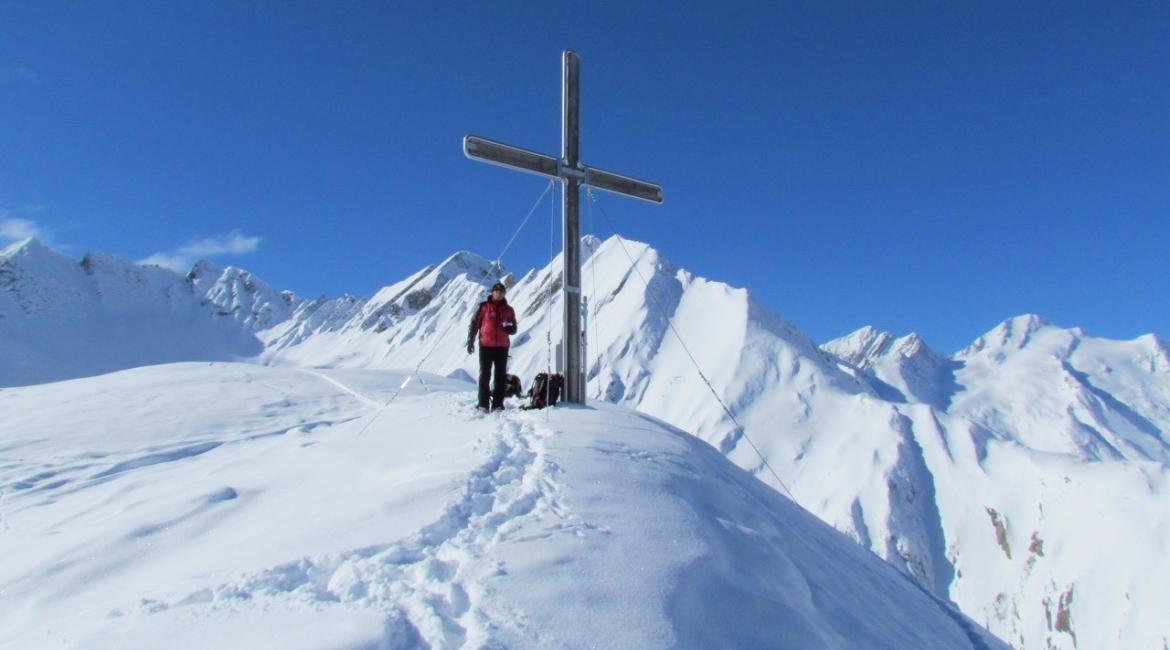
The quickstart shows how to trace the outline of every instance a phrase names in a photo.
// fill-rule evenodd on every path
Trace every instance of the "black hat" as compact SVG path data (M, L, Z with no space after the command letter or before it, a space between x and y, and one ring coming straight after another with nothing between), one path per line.
M503 283L498 282L493 285L491 291L495 292L494 291L498 290L506 293L507 289Z

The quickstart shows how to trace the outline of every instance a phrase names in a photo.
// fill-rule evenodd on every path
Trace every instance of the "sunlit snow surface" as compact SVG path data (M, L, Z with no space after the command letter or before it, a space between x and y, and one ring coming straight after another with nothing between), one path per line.
M801 510L726 460L707 444L644 415L613 406L483 415L474 412L472 385L432 376L412 382L376 420L370 420L405 377L394 371L284 369L225 363L185 363L149 367L55 384L0 390L0 479L5 487L0 506L0 646L101 648L586 647L995 648L1001 644L875 556Z

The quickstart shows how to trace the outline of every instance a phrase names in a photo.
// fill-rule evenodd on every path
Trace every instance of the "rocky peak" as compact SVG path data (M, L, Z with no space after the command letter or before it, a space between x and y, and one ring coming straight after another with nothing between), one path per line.
M852 365L862 368L867 368L877 359L887 354L896 340L892 333L877 330L871 326L866 325L845 336L826 343L821 348Z

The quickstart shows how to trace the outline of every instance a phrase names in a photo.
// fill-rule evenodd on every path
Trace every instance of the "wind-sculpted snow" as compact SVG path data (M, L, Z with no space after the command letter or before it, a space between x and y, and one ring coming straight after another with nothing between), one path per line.
M475 414L471 384L430 376L411 384L375 421L372 417L406 375L387 371L302 371L237 364L177 364L0 393L1 412L22 415L6 433L0 457L5 560L0 566L0 647L169 647L328 648L767 647L834 648L872 647L991 648L1006 647L948 605L730 463L708 445L645 415L612 406L484 415ZM64 396L80 406L72 417L42 407Z

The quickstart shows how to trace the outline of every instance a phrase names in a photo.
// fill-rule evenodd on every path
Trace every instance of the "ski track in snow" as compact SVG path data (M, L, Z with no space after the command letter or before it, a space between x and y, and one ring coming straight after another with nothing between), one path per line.
M335 379L319 372L308 369L300 369L301 372L317 377L329 383L344 392L352 396L359 401L369 406L376 408L382 408L383 404L364 395Z
M502 562L492 559L491 548L502 540L517 539L523 524L539 521L537 537L579 535L598 530L565 507L555 477L561 469L545 455L543 440L550 433L538 429L535 415L515 412L486 416L473 412L464 393L445 396L446 405L466 420L498 418L496 429L479 443L485 460L457 484L455 497L448 502L437 519L404 540L331 554L301 558L175 597L144 597L137 606L108 613L114 617L132 613L143 615L184 607L237 611L247 607L306 607L318 610L332 605L376 611L385 617L384 647L501 648L495 632L510 629L536 640L543 635L525 622L522 612L502 610L498 601L489 607L490 577L507 573ZM362 396L337 381L310 371L356 396Z

